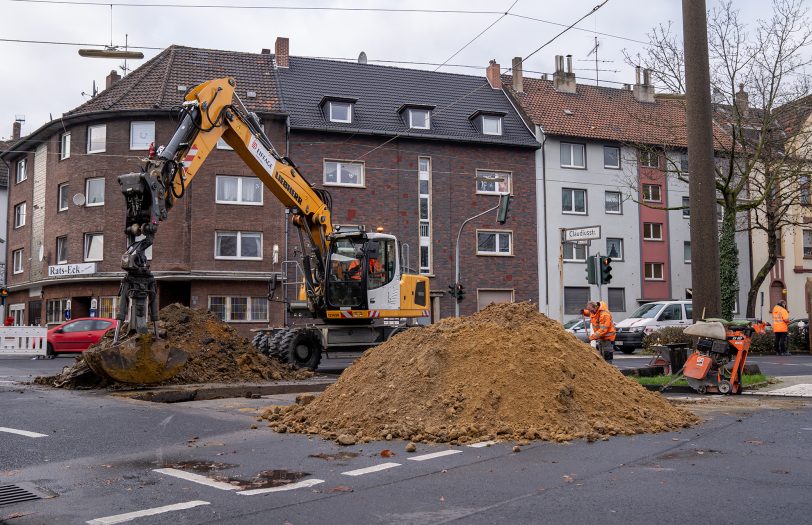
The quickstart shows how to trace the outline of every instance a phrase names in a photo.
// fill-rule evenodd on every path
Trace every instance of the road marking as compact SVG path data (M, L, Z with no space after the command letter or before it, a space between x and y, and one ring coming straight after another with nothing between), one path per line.
M244 495L248 496L268 493L286 491L310 487L324 482L324 480L316 479L308 479L299 482L293 483L271 488L257 489L247 490L236 492L236 494Z
M237 490L241 487L227 483L214 480L204 476L172 468L164 468L162 469L154 469L155 472L178 478L223 490Z
M475 448L481 448L493 445L497 443L496 441L490 440L467 445L468 447Z
M375 466L344 472L341 474L351 476L358 476L366 474L380 471L396 467L401 465L398 463L393 463L383 463Z
M196 500L169 505L122 514L94 519L86 522L89 525L109 525L127 522L139 517L155 515L178 510L182 510L204 505L209 505L210 503L206 501Z
M442 451L406 458L409 460L416 461L423 461L436 458L454 454L461 453L461 450L446 450Z
M812 431L812 428L801 428L801 430L806 431Z
M16 429L5 427L0 427L0 432L4 432L14 434L16 434L28 437L35 438L48 437L48 435L39 433Z

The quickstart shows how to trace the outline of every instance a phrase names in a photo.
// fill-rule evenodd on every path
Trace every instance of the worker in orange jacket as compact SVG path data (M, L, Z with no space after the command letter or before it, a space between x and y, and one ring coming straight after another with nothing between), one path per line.
M774 307L772 311L774 342L774 350L777 355L789 355L788 348L788 328L789 314L786 308L786 301L780 300Z
M590 341L596 341L598 351L608 363L612 363L613 359L614 341L616 336L616 332L611 313L609 311L606 303L590 301L586 305L586 309L583 311L584 315L589 315L592 329L590 337Z

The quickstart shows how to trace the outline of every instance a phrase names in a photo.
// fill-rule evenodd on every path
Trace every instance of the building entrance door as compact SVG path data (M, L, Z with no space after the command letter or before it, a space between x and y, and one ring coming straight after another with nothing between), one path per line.
M785 290L784 283L776 280L777 281L773 281L770 287L770 303L769 307L771 311L778 301L782 300L786 300L786 294Z

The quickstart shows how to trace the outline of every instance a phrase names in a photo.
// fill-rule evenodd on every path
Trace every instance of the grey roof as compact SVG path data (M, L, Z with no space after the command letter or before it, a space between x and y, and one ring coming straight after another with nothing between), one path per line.
M303 57L290 57L290 67L277 69L284 110L290 115L291 127L298 129L325 130L352 133L394 135L471 142L538 147L538 143L523 122L502 90L492 89L485 78L481 77ZM331 122L325 118L321 105L325 97L330 98L358 99L354 105L352 123L343 124ZM405 105L434 106L431 117L431 130L409 129L399 110ZM478 111L504 114L502 136L483 135L469 118Z

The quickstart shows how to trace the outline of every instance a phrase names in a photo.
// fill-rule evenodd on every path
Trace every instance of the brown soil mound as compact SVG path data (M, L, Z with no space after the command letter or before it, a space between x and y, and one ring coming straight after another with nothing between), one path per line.
M346 441L366 441L385 438L409 439L413 441L462 443L492 439L538 439L564 441L577 438L596 439L609 435L667 431L686 427L697 422L696 416L674 407L658 394L651 393L602 360L593 349L562 329L560 324L539 313L531 303L492 305L474 315L458 319L446 319L430 327L410 329L366 353L341 375L340 379L319 396L288 407L271 407L262 412L275 430L318 434L333 439L340 436Z
M162 384L172 384L250 382L273 380L296 380L313 376L312 371L300 370L259 353L248 340L238 334L236 330L208 311L190 308L177 304L172 304L159 311L159 332L171 345L187 352L189 357L181 372ZM57 375L35 378L34 383L66 388L98 388L124 386L129 388L133 386L112 382L93 373L81 354L75 363ZM111 347L113 333L109 332L99 343L89 350ZM126 324L121 331L126 332Z

